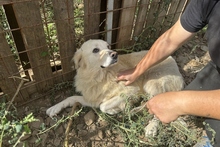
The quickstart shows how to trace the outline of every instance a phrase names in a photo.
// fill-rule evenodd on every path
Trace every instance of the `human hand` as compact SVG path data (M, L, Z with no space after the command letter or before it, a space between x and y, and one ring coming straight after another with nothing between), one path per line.
M117 76L117 80L120 81L126 81L125 84L126 86L130 84L136 80L137 76L134 74L135 68L131 68L133 69L129 69L124 71L120 71Z
M169 123L175 120L182 114L181 111L181 103L180 98L178 98L175 92L168 92L166 93L165 93L157 95L149 100L146 105L146 106L149 110L149 113L154 114L161 122L165 123Z

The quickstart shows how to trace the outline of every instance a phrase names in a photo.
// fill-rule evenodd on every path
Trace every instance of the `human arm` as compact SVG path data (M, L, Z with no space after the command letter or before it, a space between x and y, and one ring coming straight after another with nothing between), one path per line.
M179 116L184 115L191 115L205 117L211 118L218 119L220 120L220 90L211 90L207 91L188 91L168 92L157 95L151 99L147 102L146 106L149 110L150 113L155 115L164 123L169 123L172 121L176 120Z
M119 73L117 79L120 80L126 80L125 86L126 85L128 85L133 82L145 71L151 67L164 60L165 59L181 46L185 41L191 37L194 33L189 32L184 29L181 24L179 19L171 28L158 38L152 46L149 51L145 56L137 65L137 66L132 69L127 70Z

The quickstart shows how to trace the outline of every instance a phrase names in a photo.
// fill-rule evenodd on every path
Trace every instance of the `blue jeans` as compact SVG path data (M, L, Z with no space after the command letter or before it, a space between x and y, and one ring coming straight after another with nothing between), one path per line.
M205 66L196 76L196 78L183 90L211 90L220 89L220 74L213 62L211 62ZM210 119L211 118L206 118L205 121L205 123L209 124L209 125L216 133L214 141L214 147L220 147L220 120ZM206 129L206 132L210 140L213 138L212 132L210 131L208 126ZM220 101L220 97L219 95L219 99ZM207 107L209 107L208 105Z

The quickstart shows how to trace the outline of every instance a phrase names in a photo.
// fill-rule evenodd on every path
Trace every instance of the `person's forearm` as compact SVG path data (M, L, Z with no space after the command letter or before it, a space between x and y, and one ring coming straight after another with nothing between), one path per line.
M157 39L150 49L146 56L140 61L136 67L135 72L136 72L135 74L139 76L140 75L146 70L165 59L170 55L176 50L185 42L192 36L195 34L190 32L189 32L184 29L181 24L180 19L175 23L176 24L172 27Z
M134 68L126 70L121 72L117 75L117 79L118 81L122 80L126 80L125 85L128 85L135 81L137 78L147 70L153 66L167 58L170 55L183 44L186 40L190 38L194 33L189 32L184 29L181 25L180 23L180 19L175 23L176 24L172 27L157 39L150 49L148 53L145 56Z
M141 72L137 75L143 74L142 73L151 67L157 64L165 59L175 51L178 47L177 45L175 46L172 45L169 40L168 36L168 32L159 37L157 40L153 45L144 58L137 64L136 68L137 70L135 71Z
M204 117L206 117L218 119L220 120L220 90L213 90L211 91L181 91L179 96L182 98L182 102L181 106L183 115L194 115ZM178 95L175 96L178 97Z

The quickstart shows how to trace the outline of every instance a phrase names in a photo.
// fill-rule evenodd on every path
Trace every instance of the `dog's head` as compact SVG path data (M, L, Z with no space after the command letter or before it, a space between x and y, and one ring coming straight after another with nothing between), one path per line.
M110 49L110 45L106 42L102 40L89 40L84 43L83 44L80 49L77 50L73 58L74 63L74 67L75 69L82 68L87 68L85 67L90 66L93 68L104 68L108 67L113 64L117 62L117 58L118 58L117 52L114 51Z

